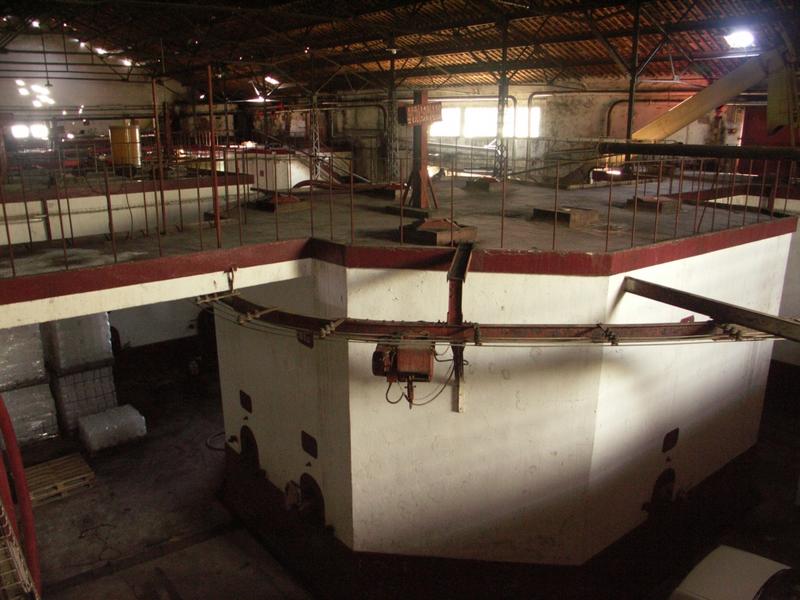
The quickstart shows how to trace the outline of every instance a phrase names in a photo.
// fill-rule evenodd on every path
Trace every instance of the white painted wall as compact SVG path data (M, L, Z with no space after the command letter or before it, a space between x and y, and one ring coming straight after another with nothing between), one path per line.
M297 342L294 336L266 335L261 331L241 327L227 319L224 311L216 310L216 321L225 428L229 435L239 436L243 425L250 427L257 437L260 463L270 480L281 490L290 481L298 482L303 472L311 475L323 491L327 523L345 543L352 545L352 497L347 376L347 345L343 342L319 343L312 350ZM313 277L302 277L247 290L242 296L259 304L312 314L335 316L345 313L344 268L317 262ZM301 449L301 430L317 439L319 454L316 460ZM252 397L253 413L249 414L240 406L239 389ZM239 451L238 441L232 446Z
M13 244L21 244L30 242L25 213L26 204L31 225L30 234L34 242L47 240L46 223L48 219L53 239L60 239L62 219L67 238L109 234L108 203L105 195L70 197L68 212L66 198L47 200L47 217L41 201L11 202L6 205L11 239ZM118 235L137 235L148 227L154 232L161 217L161 200L159 190L143 192L140 183L132 182L126 185L127 193L111 194L111 204L113 212L114 230ZM198 188L187 188L180 190L165 190L164 194L168 223L171 229L179 227L182 213L184 227L198 227ZM213 199L211 187L199 189L200 213L213 210ZM228 199L234 215L236 203L236 185L228 184ZM0 244L7 244L5 222L0 214ZM221 209L225 208L225 195L224 186L219 186L218 191ZM243 196L246 186L240 185L240 200L244 202Z
M200 309L192 299L185 299L168 302L157 303L109 312L110 325L119 331L121 347L138 347L197 335L196 322Z
M242 417L234 382L261 379L263 389L280 389L261 401L278 415L255 436L269 445L267 475L279 489L303 472L298 427L327 428L324 448L339 455L321 469L326 506L335 506L336 517L328 516L340 539L354 550L445 557L579 565L647 518L641 506L650 499L654 482L667 464L676 470L678 490L689 489L754 443L772 342L699 344L641 347L467 347L463 413L452 412L452 388L426 406L389 405L385 399L387 383L370 372L371 344L351 342L345 350L340 343L320 342L310 351L292 339L222 324L219 337L222 372L233 365L222 393L230 434ZM470 273L464 291L465 319L486 322L546 323L678 321L688 312L629 295L618 299L623 276L595 277ZM770 312L777 312L790 236L782 236L639 270L632 275ZM338 273L335 286L305 283L292 292L292 310L302 310L314 290L318 310L332 292L327 308L347 309L348 316L376 319L445 320L448 289L444 272L364 269L347 269L345 282ZM419 402L446 382L449 363L437 362L434 382L415 386ZM680 427L679 445L665 456L660 449L665 432ZM284 447L278 442L284 422L292 424ZM320 403L306 405L316 386ZM335 479L327 473L333 467L340 468ZM391 387L390 398L399 396L399 388Z

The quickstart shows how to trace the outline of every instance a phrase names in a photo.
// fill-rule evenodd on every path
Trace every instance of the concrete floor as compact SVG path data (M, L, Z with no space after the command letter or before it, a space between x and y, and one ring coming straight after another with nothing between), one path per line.
M118 358L115 370L120 403L131 403L145 416L149 431L146 440L86 458L98 477L93 488L35 509L37 532L46 598L148 598L305 598L306 594L248 532L244 531L215 498L223 477L223 452L208 447L222 445L221 435L208 439L222 430L222 418L215 364L196 377L188 375L188 359L200 355L196 342L177 342L163 352L124 351ZM26 450L26 462L33 462L72 449L66 440Z
M634 223L634 210L625 206L627 200L633 197L634 184L559 191L558 206L587 208L597 211L598 220L587 227L575 228L557 225L555 248L565 251L604 252L608 236L608 250L613 251L693 234L696 221L701 233L755 222L769 217L726 207L696 207L694 201L698 187L711 187L709 182L699 182L686 178L682 185L687 198L676 218L675 211L667 208L659 217L657 230L655 211L639 209ZM304 209L278 213L277 220L275 214L250 207L241 209L241 244L251 244L291 238L318 237L348 244L351 238L351 215L349 194L328 195L327 190L319 190L311 197L303 195L308 201ZM521 250L550 250L553 246L553 221L531 220L533 208L554 208L554 189L509 181L506 191L502 247ZM442 216L449 217L451 200L456 223L478 227L478 246L491 248L501 248L501 217L502 192L500 184L493 184L488 191L467 190L465 178L456 178L452 186L448 178L434 183ZM399 243L400 217L384 211L392 200L356 193L353 203L353 227L356 243L363 245L391 245ZM61 241L29 249L20 245L15 246L15 266L19 275L65 269L65 261ZM161 236L161 253L166 256L201 251L200 233L205 251L216 247L215 231L186 222L184 232L177 231L176 224L171 224L168 235ZM111 241L95 237L67 240L67 264L73 269L113 263ZM146 238L141 231L130 236L117 235L118 261L140 260L159 256L158 239L153 233ZM230 190L228 200L229 212L222 228L223 248L240 246L239 214L234 191ZM0 277L12 276L7 251L4 247L0 251ZM638 196L656 194L656 183L639 183ZM661 193L678 192L678 182L664 179ZM221 206L225 208L225 193L221 190ZM750 207L758 198L750 196ZM609 188L611 192L611 207L609 216ZM406 215L404 223L412 222Z
M212 357L206 357L202 376L190 378L185 369L188 358L202 355L196 342L167 343L160 351L131 351L118 357L116 371L120 401L133 403L147 418L149 433L144 441L88 458L98 477L94 489L35 509L47 599L98 599L303 598L310 597L283 567L225 511L214 496L222 481L222 453L207 447L221 444L219 437L208 440L222 428L220 400ZM536 567L517 566L517 571L498 569L497 597L519 597L520 585L508 579L523 568L526 590L532 580L541 598L598 598L662 600L706 553L722 542L792 565L800 565L800 509L794 505L800 461L800 411L796 406L797 372L772 373L760 439L756 447L725 468L666 522L638 529L565 579L553 580L553 573ZM66 449L64 443L27 452L29 460Z

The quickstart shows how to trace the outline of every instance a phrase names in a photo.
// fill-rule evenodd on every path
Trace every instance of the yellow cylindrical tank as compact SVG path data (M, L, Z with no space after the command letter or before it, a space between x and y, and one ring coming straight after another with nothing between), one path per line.
M140 131L138 125L124 125L122 126L109 126L109 133L112 160L115 167L124 166L128 166L141 167L141 152Z

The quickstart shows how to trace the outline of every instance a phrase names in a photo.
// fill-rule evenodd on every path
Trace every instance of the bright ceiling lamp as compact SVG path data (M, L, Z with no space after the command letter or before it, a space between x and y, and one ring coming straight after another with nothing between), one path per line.
M41 108L42 106L42 102L38 100L33 100L32 103L35 108Z
M31 93L30 92L27 88L23 87L19 87L21 88L18 88L18 93L23 96L27 96Z
M268 75L264 77L265 82L266 82L272 85L280 85L280 81L269 75Z
M754 45L755 40L753 34L749 30L743 29L734 31L723 37L731 49L732 48L746 48Z
M20 79L16 79L15 81L16 85L21 87L26 85L25 81Z
M35 84L34 84L30 86L30 87L32 91L38 94L43 95L49 96L50 94L50 90L46 87Z

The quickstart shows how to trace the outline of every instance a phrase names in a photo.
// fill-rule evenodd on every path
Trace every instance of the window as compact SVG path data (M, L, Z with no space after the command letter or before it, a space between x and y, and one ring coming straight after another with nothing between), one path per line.
M27 125L21 124L16 124L11 127L11 131L12 135L15 139L21 139L28 138L30 134L30 131Z
M494 137L496 133L497 121L496 107L467 107L465 110L463 137L468 138L476 138L480 137L487 138Z
M438 122L434 122L431 126L429 132L430 136L435 137L459 137L461 129L461 108L455 107L446 107L442 109L442 120Z
M49 130L48 126L44 124L39 123L37 124L32 124L30 127L30 133L32 137L43 140L47 140L49 136Z
M442 109L442 121L432 124L429 131L432 137L495 138L497 129L497 108L493 106L468 106L464 108L456 107L446 107ZM520 138L539 137L540 133L541 113L541 108L537 106L529 108L508 106L504 115L504 136L508 138L515 137ZM463 125L461 118L463 110Z

